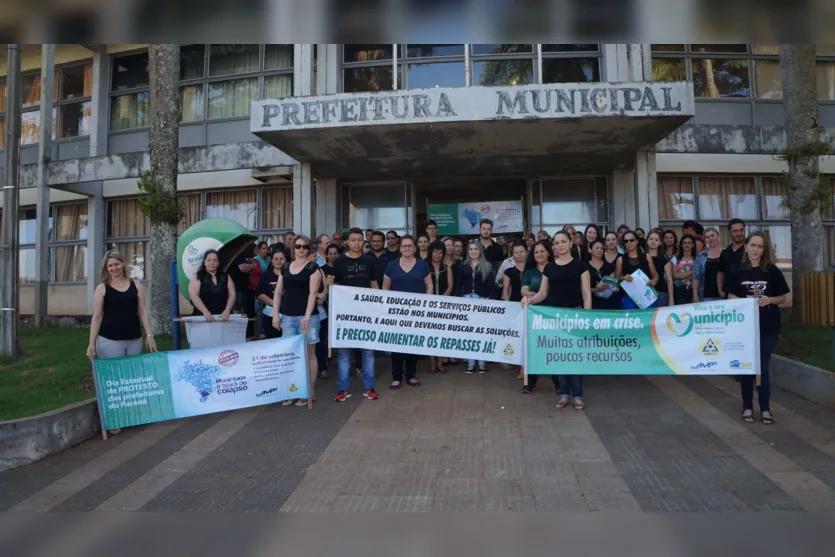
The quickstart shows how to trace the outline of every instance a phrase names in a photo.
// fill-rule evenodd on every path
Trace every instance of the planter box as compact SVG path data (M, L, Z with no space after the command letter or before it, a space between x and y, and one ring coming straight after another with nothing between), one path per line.
M0 471L27 464L61 452L97 434L101 430L97 407L96 398L87 400L35 416L0 422Z
M770 373L771 384L784 390L827 408L835 410L835 373L827 370L806 364L778 355L773 355L771 360Z

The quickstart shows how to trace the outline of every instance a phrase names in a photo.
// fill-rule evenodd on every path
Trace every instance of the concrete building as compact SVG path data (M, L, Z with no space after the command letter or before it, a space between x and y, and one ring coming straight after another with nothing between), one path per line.
M686 218L723 226L733 216L770 233L781 268L791 268L788 212L779 205L785 190L777 178L786 166L773 157L785 147L779 61L775 45L528 44L358 44L235 45L183 45L181 70L179 190L187 210L182 229L205 217L229 216L269 241L287 229L312 235L356 226L413 233L424 227L429 203L521 201L527 229L553 231L565 224L678 228ZM137 209L136 177L148 164L148 101L147 45L70 45L24 45L21 156L20 265L22 314L34 312L36 283L46 290L50 315L89 315L101 256L112 245L129 256L133 277L146 280L148 224ZM821 46L818 67L819 123L827 129L835 126L835 53ZM38 181L50 189L50 237L37 237L36 209ZM826 210L827 262L835 260L835 208ZM40 114L53 113L53 140L39 144ZM39 241L50 252L48 269L38 270L35 247ZM43 68L53 75L53 98L42 98ZM5 131L5 77L0 88L0 121ZM835 174L835 161L821 159L823 171Z

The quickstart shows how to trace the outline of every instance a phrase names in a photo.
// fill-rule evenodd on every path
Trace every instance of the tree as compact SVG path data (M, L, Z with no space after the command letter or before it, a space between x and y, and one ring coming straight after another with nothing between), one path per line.
M169 262L176 258L177 225L182 217L182 209L176 197L177 176L178 172L180 48L178 44L153 44L149 49L150 103L150 129L149 134L150 156L150 172L142 174L138 187L146 195L139 205L150 221L149 261L150 265L149 287L150 291L150 319L154 333L171 334L172 328L171 283L170 279Z
M781 158L788 163L788 172L783 175L788 192L784 203L791 211L792 285L794 305L798 310L792 312L792 321L799 324L803 315L799 308L803 297L801 271L823 271L823 251L822 206L829 196L829 182L819 171L819 156L829 154L829 144L821 141L818 124L818 110L815 65L816 52L814 44L780 44L780 54L787 147Z

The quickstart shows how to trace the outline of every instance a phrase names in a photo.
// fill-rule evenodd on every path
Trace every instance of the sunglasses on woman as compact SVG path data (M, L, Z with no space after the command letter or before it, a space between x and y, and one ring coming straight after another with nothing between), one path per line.
M293 247L296 249L302 249L306 250L310 249L310 248L309 244L297 244Z

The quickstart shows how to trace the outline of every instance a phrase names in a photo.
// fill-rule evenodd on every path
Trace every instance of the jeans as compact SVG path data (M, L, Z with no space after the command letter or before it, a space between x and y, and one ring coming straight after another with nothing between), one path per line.
M293 336L302 334L301 327L303 316L291 316L281 315L281 323L284 336ZM312 315L309 319L308 331L306 337L307 345L319 343L319 324L318 315Z
M670 300L668 292L662 292L658 291L658 299L654 307L666 307L670 305Z
M485 299L474 293L466 294L462 296L463 298L478 299ZM475 360L468 360L468 369L474 368L475 364ZM479 360L478 365L482 368L486 366L486 362L483 360Z
M640 309L635 303L629 296L625 294L622 297L621 301L621 305L622 309L629 309L627 310L636 309ZM658 300L646 308L647 309L654 308L658 307Z
M759 403L760 411L770 411L770 384L769 371L771 356L779 340L779 334L761 336L760 341L760 356L761 360L760 364L761 384L757 389L759 398ZM753 410L753 391L756 379L756 375L742 375L740 378L741 394L743 406L743 410Z
M337 391L349 391L351 382L351 364L353 348L337 348L337 369L338 373L337 386ZM376 380L375 371L375 352L369 349L361 349L363 363L362 370L362 380L364 389L375 389Z
M257 324L257 331L256 331L258 335L264 333L263 320L263 316L262 312L264 304L260 299L256 297L255 300L255 310L257 317L256 326Z
M328 365L328 319L320 320L319 333L319 342L316 346L316 353L318 365L320 373L327 371Z
M125 341L111 340L101 336L97 336L95 344L96 348L96 352L99 358L104 359L114 358L139 355L142 349L142 338Z
M415 378L418 355L409 354L392 353L391 357L392 361L392 375L393 381L401 382L403 379L403 368L405 367L406 381ZM365 373L364 368L362 373Z
M559 384L560 398L566 398L572 397L575 399L582 399L583 395L582 382L582 375L559 375ZM569 396L569 381L571 385L571 390Z

